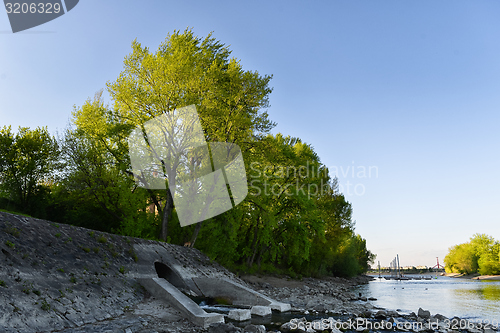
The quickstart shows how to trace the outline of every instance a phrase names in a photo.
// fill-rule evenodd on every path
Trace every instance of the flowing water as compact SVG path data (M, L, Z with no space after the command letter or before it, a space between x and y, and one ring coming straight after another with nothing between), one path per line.
M355 288L354 292L366 297L374 297L378 301L370 301L373 305L390 310L395 310L404 314L417 313L419 308L430 311L432 315L439 313L449 318L456 317L478 323L489 324L498 328L500 319L500 281L475 280L445 277L438 276L428 280L410 280L402 281L394 280L376 279L367 284ZM304 315L300 313L279 313L273 312L272 316L262 317L253 317L248 322L232 322L237 326L243 327L249 324L264 324L268 329L277 329L282 324L294 318L304 317L309 321L330 317L330 315ZM207 312L217 312L227 314L232 306L209 305L204 302L200 304ZM345 321L349 318L342 316L332 316L338 320Z
M455 316L476 321L500 321L500 281L476 280L464 279L439 276L430 280L412 280L402 281L381 279L377 278L366 285L358 287L355 291L367 297L375 297L378 301L371 301L373 305L392 310L398 310L406 313L417 312L420 307L425 310L429 310L433 314L439 313L450 318Z

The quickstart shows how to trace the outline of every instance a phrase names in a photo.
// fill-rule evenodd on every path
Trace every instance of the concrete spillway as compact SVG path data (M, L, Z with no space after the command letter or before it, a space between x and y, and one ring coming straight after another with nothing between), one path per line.
M195 324L200 326L206 328L213 323L224 322L224 316L221 314L207 313L202 309L192 300L163 278L146 278L139 281L151 294L160 299L163 299L180 311L185 317Z
M211 323L224 322L224 314L207 313L186 295L213 298L223 298L233 305L256 306L266 306L273 310L282 312L291 310L290 304L280 303L245 286L242 281L222 267L213 263L196 249L185 248L167 244L150 243L146 244L135 245L134 249L137 254L139 263L144 269L136 277L139 283L145 287L152 295L167 302L177 309L188 319L195 324L207 328Z
M221 297L230 300L233 305L255 306L256 305L269 307L273 310L281 312L289 311L291 308L290 304L281 303L238 283L225 278L215 279L217 278L211 278L200 277L192 279L205 297L210 297L214 298Z

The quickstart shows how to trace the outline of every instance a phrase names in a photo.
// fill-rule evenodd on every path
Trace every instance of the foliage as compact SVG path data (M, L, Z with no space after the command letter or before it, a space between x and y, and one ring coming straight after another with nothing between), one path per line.
M479 273L482 275L496 275L500 274L500 243L492 237L485 234L476 234L471 237L469 242L456 245L450 248L448 253L444 260L446 271L450 273L462 273L466 274Z
M124 128L134 128L138 126L145 132L143 125L146 121L164 114L171 113L178 108L195 104L204 130L207 142L226 142L237 143L244 149L259 137L269 131L274 125L268 118L267 112L260 110L268 106L268 96L272 90L268 86L271 76L260 76L257 72L245 71L237 60L230 57L230 50L210 35L203 39L194 36L191 30L187 30L183 33L176 31L167 37L154 54L135 40L132 44L132 53L125 58L123 70L115 82L108 83L108 90L115 103L110 119L117 126ZM168 236L168 224L175 222L172 198L175 193L175 176L177 169L177 163L163 163L164 174L168 175L168 191L150 192L151 200L162 218L159 237L165 241ZM198 225L190 242L194 245L197 233L202 225ZM78 127L88 117L77 117ZM165 203L160 207L160 200Z
M113 103L112 107L105 104L101 92L73 110L71 127L66 130L57 142L49 136L46 129L21 129L16 136L6 127L0 133L0 165L1 187L0 204L14 210L38 202L43 209L28 209L37 216L102 231L119 233L123 235L168 241L175 244L194 246L221 264L250 272L263 271L288 274L293 277L312 275L329 275L350 276L365 273L375 256L366 247L366 241L355 233L355 225L352 219L352 206L338 190L337 180L332 178L311 145L298 138L269 132L275 125L268 117L271 76L244 69L238 60L232 57L229 48L209 35L205 38L196 37L191 30L173 32L153 53L135 40L132 44L132 52L125 58L123 70L115 81L106 84ZM175 164L162 163L168 190L151 190L137 186L130 162L127 138L137 126L145 133L144 122L192 104L196 106L207 142L237 143L241 148L246 167L249 192L245 200L229 211L197 224L181 228L173 201ZM490 257L483 256L483 267L492 266ZM127 253L137 262L138 257L131 246ZM99 248L81 247L84 252L99 252ZM483 249L485 242L479 242L471 248ZM17 175L18 183L11 181L7 175ZM100 236L95 239L105 245L107 238ZM32 184L17 191L19 184ZM15 162L18 157L24 158L23 163ZM32 160L34 167L28 168ZM123 275L127 270L120 268Z
M0 131L0 197L3 197L11 202L15 210L20 210L29 214L36 214L46 204L46 200L48 193L48 186L51 182L50 176L55 176L59 167L59 148L55 138L51 137L47 128L37 128L34 130L24 127L19 127L18 132L14 134L9 127L4 126Z

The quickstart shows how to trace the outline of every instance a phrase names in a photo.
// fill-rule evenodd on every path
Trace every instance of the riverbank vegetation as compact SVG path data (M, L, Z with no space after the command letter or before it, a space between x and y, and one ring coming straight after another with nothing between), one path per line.
M161 240L181 245L196 247L223 265L248 272L263 271L308 276L330 275L351 276L365 272L375 257L366 247L366 241L355 232L351 203L339 192L336 178L331 176L312 147L298 138L282 134L270 134L276 124L269 119L268 113L271 77L243 69L239 61L231 56L230 49L210 35L205 38L196 37L191 30L171 34L154 53L135 40L132 44L132 52L125 58L123 70L115 81L106 83L112 106L105 103L101 92L73 110L70 127L56 139L50 136L46 128L20 128L16 134L8 126L0 130L0 208L19 211L40 218L130 236ZM149 189L138 186L131 166L127 139L134 128L143 128L146 121L188 105L196 106L207 142L237 143L241 149L246 168L249 193L243 202L226 212L210 219L187 227L181 227L170 191Z
M485 234L476 234L471 237L469 242L456 245L450 248L448 253L444 260L445 264L446 273L452 273L471 274L478 273L482 275L500 275L500 242L496 240L492 237Z

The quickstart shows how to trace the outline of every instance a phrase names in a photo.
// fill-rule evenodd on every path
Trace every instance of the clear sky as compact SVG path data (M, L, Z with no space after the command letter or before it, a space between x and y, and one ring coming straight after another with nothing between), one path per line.
M315 148L325 165L336 171L348 200L352 202L357 232L367 239L368 248L378 255L381 265L386 266L398 252L402 265L434 265L437 257L442 260L450 246L467 241L474 233L486 233L500 240L500 159L498 150L500 141L500 2L496 0L472 1L346 0L340 1L164 1L82 0L72 11L55 20L23 32L12 34L6 13L0 10L0 125L36 127L46 125L53 134L66 128L74 105L79 106L119 75L133 38L154 51L170 32L191 27L196 35L203 37L213 30L214 37L228 45L245 69L273 75L269 114L278 125L274 131L301 138Z

